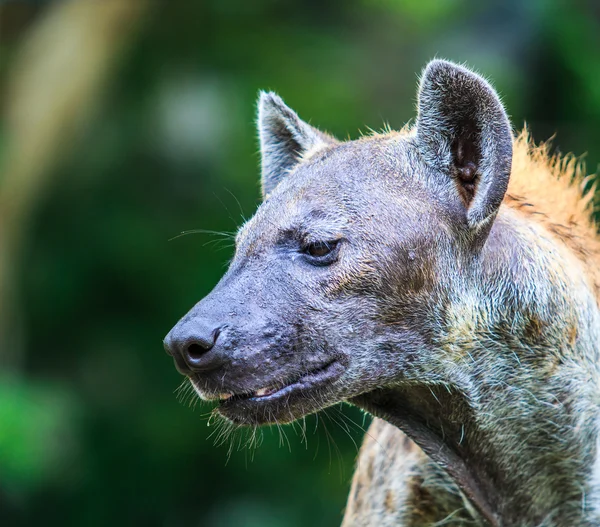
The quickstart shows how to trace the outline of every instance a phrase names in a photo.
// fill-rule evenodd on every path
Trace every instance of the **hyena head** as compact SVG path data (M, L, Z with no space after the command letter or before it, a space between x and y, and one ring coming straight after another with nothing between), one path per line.
M509 122L496 93L485 80L463 67L435 59L423 72L418 95L418 118L409 131L340 142L306 124L273 93L261 93L258 120L262 157L263 204L237 234L235 256L226 274L210 294L199 302L169 333L164 343L181 373L188 376L201 398L219 401L219 412L234 423L251 425L288 422L331 405L374 390L404 383L435 381L436 365L446 360L435 340L445 322L447 303L483 247L507 187L511 167L512 139Z

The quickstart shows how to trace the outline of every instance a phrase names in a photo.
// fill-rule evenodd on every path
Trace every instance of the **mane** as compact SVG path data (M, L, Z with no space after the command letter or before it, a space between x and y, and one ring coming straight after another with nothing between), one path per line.
M583 262L587 274L593 285L596 298L600 302L600 239L597 226L593 218L594 208L595 175L585 176L585 165L577 158L571 154L564 156L549 154L549 146L546 142L536 146L530 139L529 132L525 129L513 140L513 153L511 177L503 204L527 215L531 221L539 222L551 233L561 241Z

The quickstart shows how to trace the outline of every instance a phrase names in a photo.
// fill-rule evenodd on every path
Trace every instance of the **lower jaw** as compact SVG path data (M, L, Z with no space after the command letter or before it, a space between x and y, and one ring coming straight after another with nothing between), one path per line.
M317 372L307 375L296 382L282 388L270 395L262 397L234 397L222 402L218 408L218 412L224 417L236 424L253 426L279 423L282 424L294 421L306 415L317 411L339 401L331 396L331 384L340 377L345 368L338 362L334 361Z
M274 404L257 406L253 405L251 406L243 403L239 403L234 406L222 406L218 407L218 413L232 423L239 426L266 426L274 424L288 424L304 416L322 409L320 406L312 407L306 407L298 405L284 407L284 405L278 405Z

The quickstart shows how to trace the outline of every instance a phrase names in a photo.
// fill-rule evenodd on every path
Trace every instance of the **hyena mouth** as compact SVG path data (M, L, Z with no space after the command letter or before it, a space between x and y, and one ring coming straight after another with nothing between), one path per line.
M345 368L336 358L335 359L285 384L271 385L247 393L239 394L224 393L219 395L219 410L225 417L234 418L236 411L244 409L249 410L264 408L270 408L283 401L287 407L294 401L300 400L310 395L311 400L314 400L315 392L326 387L341 376Z

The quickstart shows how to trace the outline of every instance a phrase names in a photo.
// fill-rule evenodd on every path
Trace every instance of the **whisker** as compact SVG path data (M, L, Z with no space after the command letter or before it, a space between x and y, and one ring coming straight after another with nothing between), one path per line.
M183 231L177 235L173 237L168 240L169 242L187 235L194 234L208 234L213 235L220 236L231 239L235 239L235 233L224 232L211 230L201 229L191 229L189 230Z
M247 221L245 217L243 209L239 200L233 193L232 191L227 188L224 188L225 192L226 191L233 197L237 204L240 210L240 214L243 222L245 223Z

